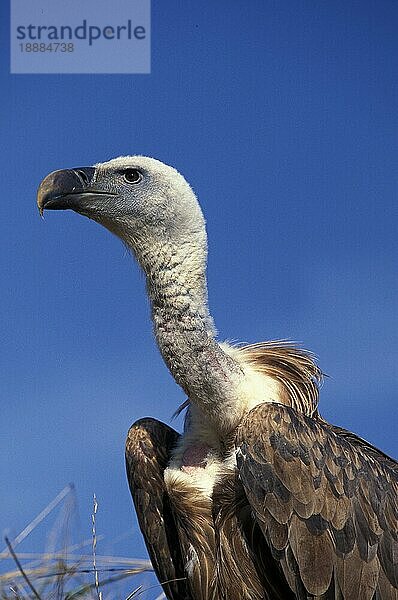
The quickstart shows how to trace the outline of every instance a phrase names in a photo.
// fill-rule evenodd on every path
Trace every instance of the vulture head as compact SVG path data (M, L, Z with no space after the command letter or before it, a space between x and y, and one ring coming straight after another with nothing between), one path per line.
M167 244L175 246L196 241L200 247L206 246L206 236L203 216L195 195L186 180L173 168L157 160L141 156L130 156L117 158L94 166L54 171L43 180L38 189L38 206L41 213L45 210L71 209L101 224L123 239L139 258L144 247L146 252L157 252Z

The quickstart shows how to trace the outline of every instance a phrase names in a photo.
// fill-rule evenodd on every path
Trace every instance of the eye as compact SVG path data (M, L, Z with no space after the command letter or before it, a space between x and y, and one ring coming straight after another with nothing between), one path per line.
M123 171L124 180L129 183L133 183L135 184L141 182L143 178L142 172L137 169L133 168L130 168Z

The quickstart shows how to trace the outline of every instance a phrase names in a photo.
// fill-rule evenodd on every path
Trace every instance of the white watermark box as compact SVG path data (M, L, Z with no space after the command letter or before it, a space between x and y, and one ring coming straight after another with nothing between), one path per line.
M150 73L150 0L113 0L102 2L95 0L11 0L11 73L29 74L54 73L141 74Z

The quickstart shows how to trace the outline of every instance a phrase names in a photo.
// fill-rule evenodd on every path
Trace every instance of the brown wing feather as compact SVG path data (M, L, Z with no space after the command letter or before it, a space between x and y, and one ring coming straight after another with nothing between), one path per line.
M294 600L294 596L286 583L279 561L275 560L271 554L270 549L254 516L236 472L232 472L224 477L221 483L216 484L213 493L213 513L215 526L216 548L216 570L219 589L218 600Z
M163 477L163 472L167 465L171 451L176 444L179 436L175 431L166 425L153 419L148 418L137 421L130 429L126 441L126 464L127 476L139 523L156 574L168 599L173 600L193 600L187 588L175 523L169 505Z
M249 413L240 428L237 439L239 473L247 496L259 524L275 558L279 560L288 583L298 598L343 598L347 600L396 599L398 595L398 484L397 463L362 440L319 419L310 418L289 407L278 404L261 404Z
M214 526L211 511L211 499L198 491L194 485L190 485L171 474L169 474L167 483L178 535L182 556L186 559L185 566L191 597L197 600L213 600L218 599L216 592L216 582L214 578L214 545Z

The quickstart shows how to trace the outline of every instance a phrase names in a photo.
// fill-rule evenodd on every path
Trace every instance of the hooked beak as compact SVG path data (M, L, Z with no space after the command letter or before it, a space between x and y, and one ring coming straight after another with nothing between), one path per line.
M107 191L94 189L91 185L95 171L94 166L74 169L58 170L51 173L45 177L38 188L37 197L37 204L41 217L45 209L54 210L60 210L71 209L77 212L84 212L87 201L98 195L111 196L115 194Z

